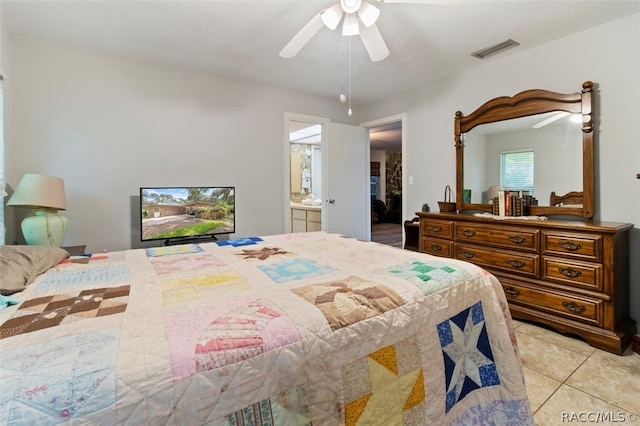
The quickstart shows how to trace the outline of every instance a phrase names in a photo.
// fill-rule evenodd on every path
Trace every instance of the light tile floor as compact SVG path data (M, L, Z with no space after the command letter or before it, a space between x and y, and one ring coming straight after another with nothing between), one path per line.
M522 356L527 390L536 425L540 426L570 424L598 424L633 425L640 426L640 356L632 351L631 346L620 356L594 348L578 338L569 337L529 323L515 320L515 327L518 344Z

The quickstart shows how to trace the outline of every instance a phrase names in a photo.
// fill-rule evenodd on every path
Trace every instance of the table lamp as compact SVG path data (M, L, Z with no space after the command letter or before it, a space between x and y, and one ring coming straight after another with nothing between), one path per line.
M8 202L7 206L21 207L34 209L23 220L21 226L24 238L28 245L61 246L67 232L68 218L58 214L58 210L66 210L66 204L63 178L45 176L37 174L25 174L22 178Z

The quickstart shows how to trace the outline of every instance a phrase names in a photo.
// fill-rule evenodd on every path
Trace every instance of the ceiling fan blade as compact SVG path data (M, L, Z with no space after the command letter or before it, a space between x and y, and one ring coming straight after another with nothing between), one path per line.
M331 7L320 12L321 18L323 22L326 26L332 30L336 29L343 15L343 10L339 2Z
M375 24L369 27L363 27L360 31L360 37L372 61L375 62L385 59L390 53L382 36L376 25Z
M376 7L371 4L366 2L362 2L360 9L358 11L358 16L361 22L367 27L369 27L374 24L377 20L380 14L380 10Z
M351 36L359 34L359 28L358 19L355 14L346 14L343 24L342 35L345 36Z
M279 53L282 58L290 58L296 55L306 44L324 25L324 24L321 18L321 12L312 18L287 44Z

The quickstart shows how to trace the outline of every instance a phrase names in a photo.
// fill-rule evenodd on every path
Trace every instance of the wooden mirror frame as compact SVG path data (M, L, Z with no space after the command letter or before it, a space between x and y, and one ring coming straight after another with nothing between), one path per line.
M458 211L473 210L492 212L492 204L463 203L464 169L464 146L463 135L478 125L518 118L555 111L564 111L582 115L583 171L583 207L543 206L529 206L529 215L567 215L578 216L589 220L593 218L594 200L594 163L593 84L590 80L583 83L581 93L564 94L538 89L523 91L511 97L505 96L492 99L485 103L470 114L465 116L458 110L455 115L454 125L456 156L456 202Z

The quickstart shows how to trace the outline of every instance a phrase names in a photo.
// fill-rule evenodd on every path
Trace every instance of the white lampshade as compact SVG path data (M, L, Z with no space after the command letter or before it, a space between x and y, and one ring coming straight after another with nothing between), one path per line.
M503 188L499 185L493 185L495 186L491 186L487 192L488 192L488 197L489 203L492 199L493 201L493 198L498 197L499 193L502 189Z
M25 174L17 186L13 194L10 198L7 204L9 206L31 208L47 208L59 210L66 210L66 202L64 184L63 179L56 177L47 176L36 174Z
M64 181L60 178L35 174L25 174L17 186L7 205L17 207L31 208L35 210L23 219L21 226L23 235L27 244L36 245L61 246L67 231L68 219L58 214L57 210L66 210L66 203L64 185Z

